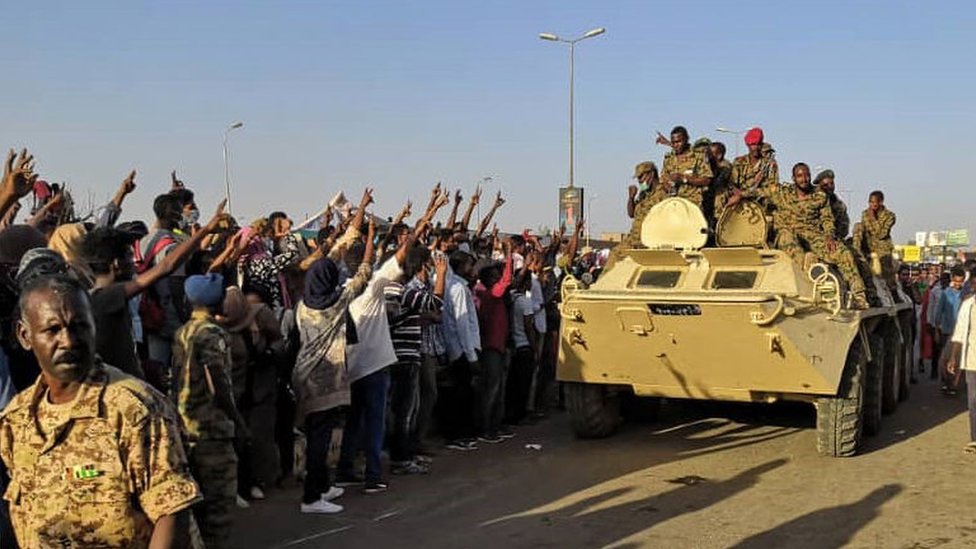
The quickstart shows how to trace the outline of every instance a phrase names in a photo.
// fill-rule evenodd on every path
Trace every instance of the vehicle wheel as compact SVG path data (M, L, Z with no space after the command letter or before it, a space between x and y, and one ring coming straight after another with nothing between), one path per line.
M817 414L817 450L822 456L837 457L849 457L855 455L860 448L862 438L863 412L865 401L864 379L866 363L860 341L856 339L849 351L844 369L844 374L837 397L819 397L815 403Z
M640 396L633 394L627 394L622 397L621 404L621 413L625 420L641 423L649 423L657 420L659 415L663 398L657 397L652 397Z
M590 384L570 382L564 385L566 405L574 432L579 438L601 438L611 435L621 422L621 400L619 395L612 392L609 387L599 384Z
M884 338L877 334L872 334L868 337L871 347L871 361L867 362L865 374L865 401L863 413L863 430L865 435L872 436L880 432L882 416L882 387L885 352Z
M899 401L900 387L903 375L903 352L900 341L900 334L897 324L886 324L882 331L884 342L884 347L882 375L882 413L891 415L896 409Z

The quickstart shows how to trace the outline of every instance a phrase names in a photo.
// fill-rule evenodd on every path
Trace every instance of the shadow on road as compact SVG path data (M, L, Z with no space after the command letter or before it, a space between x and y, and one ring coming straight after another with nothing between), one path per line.
M557 509L532 512L494 522L486 527L487 533L496 539L507 538L509 542L520 546L599 547L615 543L679 516L707 508L755 486L763 475L786 464L786 459L776 459L745 470L726 480L716 481L694 476L682 477L668 481L679 486L663 493L635 499L631 497L613 505L605 505L615 497L607 498L604 494L583 499ZM540 531L538 526L541 521L552 527Z
M767 531L748 538L735 545L732 549L766 549L772 547L783 547L828 549L844 547L849 543L855 534L878 516L880 507L904 490L901 484L889 484L875 490L857 502L816 511L799 517Z

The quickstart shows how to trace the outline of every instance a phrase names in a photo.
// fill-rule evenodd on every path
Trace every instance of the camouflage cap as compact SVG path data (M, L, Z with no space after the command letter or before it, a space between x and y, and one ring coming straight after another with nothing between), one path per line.
M649 161L645 161L636 165L634 171L634 177L637 178L646 173L651 172L657 172L657 167L653 162Z
M694 149L702 148L711 145L710 138L703 137L696 140L693 145Z
M814 184L819 184L822 180L827 178L834 179L835 175L833 171L829 169L825 169L817 174L814 180Z

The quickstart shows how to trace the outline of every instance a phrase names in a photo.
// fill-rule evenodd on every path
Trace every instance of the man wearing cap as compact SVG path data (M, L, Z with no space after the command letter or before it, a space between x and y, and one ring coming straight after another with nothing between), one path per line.
M797 163L792 170L794 185L775 185L743 191L735 189L728 205L732 206L742 198L762 198L776 208L777 214L775 218L776 239L775 247L791 256L797 264L803 265L805 252L810 251L820 260L834 265L849 287L854 309L864 309L868 307L864 282L859 274L851 251L834 238L835 230L833 216L825 194L812 185L809 167L804 163Z
M677 126L672 129L670 136L672 151L665 156L661 177L664 193L676 195L689 200L701 207L705 190L711 182L714 175L705 150L701 148L695 149L690 146L688 131L682 126Z
M642 219L644 215L650 208L664 198L658 178L658 171L656 165L650 161L645 161L635 165L634 176L637 181L638 185L629 185L628 191L627 216L632 219Z
M731 183L735 188L744 191L774 186L778 185L778 167L771 147L767 147L764 141L764 135L761 128L755 127L747 131L744 138L745 143L749 149L747 154L737 157L732 164Z
M193 308L190 320L176 332L173 347L173 395L185 428L188 454L191 470L203 493L204 501L193 509L206 547L223 547L230 531L231 511L237 496L237 458L234 448L234 436L246 437L247 429L243 418L235 406L231 370L231 359L226 332L216 324L213 315L222 303L224 296L223 277L217 274L189 276L184 285L185 295Z

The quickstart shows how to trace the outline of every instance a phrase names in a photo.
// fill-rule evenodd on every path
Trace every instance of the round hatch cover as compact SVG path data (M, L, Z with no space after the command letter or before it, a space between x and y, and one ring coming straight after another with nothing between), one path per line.
M641 241L644 246L653 249L671 248L678 249L699 249L706 243L708 235L707 228L707 223L699 207L689 200L678 197L669 197L653 207L644 218L641 229Z
M726 209L717 223L716 232L716 240L719 246L748 246L761 247L765 246L767 237L767 221L763 209L758 203L748 200L742 200L734 206Z

